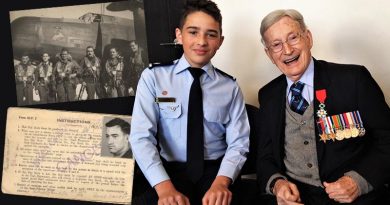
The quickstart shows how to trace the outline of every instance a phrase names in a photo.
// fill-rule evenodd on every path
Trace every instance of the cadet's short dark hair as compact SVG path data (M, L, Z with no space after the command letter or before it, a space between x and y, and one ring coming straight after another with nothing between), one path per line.
M108 127L120 126L121 129L123 133L128 134L130 134L130 124L126 121L120 118L115 118L111 120L106 123L105 126Z
M182 13L182 15L180 21L180 26L179 24L180 29L182 29L185 23L187 16L192 13L199 11L201 11L213 17L213 19L219 23L220 27L221 35L222 33L222 16L220 11L218 7L215 2L208 0L187 0L186 4Z

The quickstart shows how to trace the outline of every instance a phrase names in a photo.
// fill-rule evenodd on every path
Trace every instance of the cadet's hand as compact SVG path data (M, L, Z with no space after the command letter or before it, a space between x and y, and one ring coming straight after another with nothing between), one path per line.
M323 182L324 187L325 185L325 190L330 198L340 203L350 203L352 202L360 195L358 186L357 184L351 177L347 176L344 176L332 183Z
M202 202L203 205L227 205L231 204L232 194L228 188L231 182L231 179L227 177L223 176L217 176L210 188L203 197Z
M276 197L278 205L302 205L299 192L298 189L295 184L283 179L280 179L276 181L276 182L273 190L271 190L274 194Z
M157 193L159 198L158 203L158 205L190 205L189 200L186 196L176 190L174 186L170 180L168 180L160 183L155 186L155 189Z

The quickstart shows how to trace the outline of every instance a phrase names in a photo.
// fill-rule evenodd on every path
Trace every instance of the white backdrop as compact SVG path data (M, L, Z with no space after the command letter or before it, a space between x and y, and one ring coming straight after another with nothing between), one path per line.
M247 103L258 106L257 97L258 89L282 73L270 62L264 51L260 41L259 29L262 18L270 12L276 9L292 8L301 12L305 19L306 24L313 34L314 43L312 54L315 58L340 63L360 64L367 67L382 89L385 95L388 104L390 104L390 12L390 1L384 0L377 0L373 1L365 0L276 0L215 0L221 10L223 18L223 33L225 40L223 44L212 61L215 66L237 78Z

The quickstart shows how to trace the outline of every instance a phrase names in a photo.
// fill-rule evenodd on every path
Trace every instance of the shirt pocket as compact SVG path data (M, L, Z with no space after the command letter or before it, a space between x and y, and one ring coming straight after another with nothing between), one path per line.
M230 121L229 110L229 109L221 107L217 107L209 106L206 108L204 108L204 116L206 121L211 122L222 124L226 124Z
M180 103L159 103L160 112L160 116L163 118L178 118L181 116L182 112L182 107Z

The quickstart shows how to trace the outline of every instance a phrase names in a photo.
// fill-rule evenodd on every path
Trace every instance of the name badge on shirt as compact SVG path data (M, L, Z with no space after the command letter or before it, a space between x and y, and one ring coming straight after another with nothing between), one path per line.
M155 100L156 103L172 103L176 102L176 98L170 97L156 97Z

